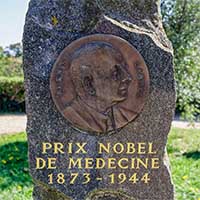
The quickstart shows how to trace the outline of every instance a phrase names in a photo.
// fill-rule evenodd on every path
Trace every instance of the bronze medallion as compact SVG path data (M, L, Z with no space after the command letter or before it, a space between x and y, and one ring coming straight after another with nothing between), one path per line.
M133 46L123 39L117 36L100 34L96 34L81 38L73 42L63 50L56 62L51 73L50 86L53 99L58 109L67 120L76 128L86 131L101 133L115 132L136 118L143 108L149 89L149 77L148 70L142 57Z

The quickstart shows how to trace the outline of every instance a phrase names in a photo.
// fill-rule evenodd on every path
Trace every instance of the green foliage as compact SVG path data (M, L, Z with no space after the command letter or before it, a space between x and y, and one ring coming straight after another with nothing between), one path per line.
M3 47L0 46L0 59L4 58L3 57Z
M173 181L175 185L176 195L176 200L200 200L200 184L199 180L200 158L200 143L199 130L195 129L189 129L191 130L183 129L179 129L175 128L170 132L169 136L167 148L169 153L170 160L172 172Z
M0 47L0 112L21 112L25 110L24 95L23 79L22 62L22 58L20 57L17 58L13 57L6 57L3 53L3 48Z
M12 112L19 111L24 111L24 89L23 78L19 77L1 77L0 75L0 110L1 112L12 111Z
M27 139L24 133L19 133L21 134L11 135L6 135L0 136L0 172L1 170L0 177L0 199L9 200L13 199L18 200L29 200L31 199L32 191L32 182L31 178L29 174L28 166L27 147Z
M164 27L169 38L173 44L175 57L174 61L175 67L175 75L177 83L177 108L182 111L184 118L193 120L196 114L200 114L200 50L199 46L200 38L200 0L163 0L161 3L162 12L163 16Z
M1 47L0 50L0 76L10 77L14 77L18 76L21 77L23 76L22 63L22 59L21 57L17 58L11 57L7 57L3 56L3 53L1 53Z

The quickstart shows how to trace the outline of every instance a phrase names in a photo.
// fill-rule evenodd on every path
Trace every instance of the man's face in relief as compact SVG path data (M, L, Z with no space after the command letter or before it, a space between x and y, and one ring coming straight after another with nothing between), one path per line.
M99 58L94 71L93 72L93 82L96 93L97 98L111 103L112 104L125 100L128 94L128 90L130 82L131 82L131 77L126 68L125 69L125 64L115 55L111 52L106 52L106 54L102 54L98 56Z
M117 103L123 101L127 98L128 94L128 90L131 80L131 76L126 68L126 65L122 56L122 55L111 47L107 46L100 46L95 47L91 46L86 48L83 54L79 53L77 57L73 60L72 67L72 72L73 82L77 93L79 97L87 103L94 107L94 104L98 104L101 109L105 110Z

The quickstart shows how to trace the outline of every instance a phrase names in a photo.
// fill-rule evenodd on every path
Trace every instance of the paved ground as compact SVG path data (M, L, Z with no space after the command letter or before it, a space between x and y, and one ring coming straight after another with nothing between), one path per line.
M193 128L200 129L200 123L195 123L197 122L193 123L189 123L185 121L179 121L175 120L172 122L172 126L175 127L180 128L189 129Z
M25 131L26 125L26 120L27 122L26 115L20 114L18 115L0 115L0 134L3 134L8 133L6 134L12 133L16 133ZM200 129L200 123L197 123L191 124L187 122L175 120L172 124L173 127L184 128L195 128Z
M0 115L0 134L3 134L8 133L6 134L12 133L16 133L25 131L26 125L26 120L27 122L26 115L20 114L18 115Z

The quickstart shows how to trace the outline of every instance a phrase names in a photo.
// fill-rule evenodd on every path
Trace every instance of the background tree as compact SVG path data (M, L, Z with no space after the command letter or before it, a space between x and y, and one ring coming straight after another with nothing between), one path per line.
M175 74L177 85L177 109L182 112L182 113L185 118L193 120L195 116L200 113L200 46L199 48L200 40L200 0L161 0L161 8L163 17L164 25L166 32L173 45L175 58L174 57L175 70Z
M3 57L3 47L0 46L0 59L4 58Z
M11 44L7 47L4 49L4 54L9 57L21 57L22 55L22 47L21 43L14 43L16 44Z

